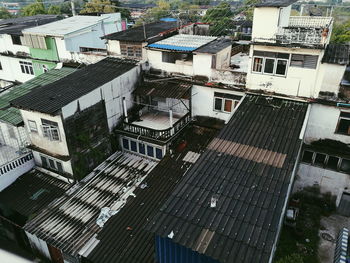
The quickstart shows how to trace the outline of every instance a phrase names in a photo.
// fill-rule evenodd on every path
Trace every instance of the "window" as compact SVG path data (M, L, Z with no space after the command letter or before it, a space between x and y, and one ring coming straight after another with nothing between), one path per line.
M0 70L2 70L3 69L0 61Z
M137 149L137 143L135 141L131 140L130 141L130 145L131 151L138 152Z
M124 42L120 44L121 52L122 55L125 56L137 58L141 58L142 56L142 46L139 44L132 43L126 42Z
M48 71L48 67L46 65L42 65L42 69L44 73Z
M158 159L162 159L163 155L162 150L158 148L156 148L156 158Z
M338 133L344 134L346 135L350 135L350 112L341 112L339 118L338 125L336 131Z
M145 145L146 144L140 143L139 144L139 153L145 155L146 154Z
M80 47L80 52L85 53L106 53L106 49L94 48L84 47Z
M162 52L162 62L168 63L172 63L175 64L177 60L186 61L192 61L193 59L193 55L190 53L181 53L165 52L166 51Z
M122 140L123 144L123 148L129 150L129 140L128 140L124 138Z
M40 155L41 160L42 164L42 167L52 170L57 171L62 174L64 172L63 168L62 163L53 159Z
M318 57L317 55L308 55L296 54L292 54L291 59L290 66L293 67L299 67L303 68L316 69L317 65Z
M49 121L50 120L41 119L42 125L43 136L47 138L52 141L58 141L60 140L58 124L57 122Z
M287 71L287 66L289 58L289 54L283 53L270 52L260 51L254 51L253 56L253 65L252 72L282 76L285 76Z
M33 66L31 62L22 61L18 62L20 63L20 65L22 73L27 74L29 74L34 75Z
M323 167L325 163L326 158L326 154L318 153L316 153L314 164L317 166L319 166Z
M328 160L326 164L326 168L333 170L337 170L339 164L339 160L340 158L332 156L330 156L329 155Z
M16 45L22 45L20 36L15 35L11 35L12 41L13 44Z
M46 41L44 36L33 35L25 34L24 34L22 40L20 41L24 44L23 45L33 48L42 49L47 49Z
M342 159L342 161L340 167L340 171L350 174L350 160L346 159Z
M147 145L147 155L150 157L154 157L154 147L152 146Z
M214 110L217 111L225 112L230 113L237 106L239 102L242 97L240 96L229 94L227 94L216 92L214 94Z
M308 163L312 163L313 161L313 152L305 150L303 154L303 156L302 161Z
M37 128L36 122L31 120L28 120L28 125L30 132L36 132L38 131Z

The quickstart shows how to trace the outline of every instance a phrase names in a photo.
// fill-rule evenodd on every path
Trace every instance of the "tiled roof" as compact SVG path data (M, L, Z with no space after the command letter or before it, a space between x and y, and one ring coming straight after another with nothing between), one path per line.
M22 17L8 19L0 20L0 34L22 35L22 30L33 27L53 22L58 20L61 19L58 15L38 15L34 16Z
M176 35L148 45L148 47L160 49L162 49L180 51L193 51L217 39L217 37L205 36L195 35L180 34Z
M11 88L2 94L0 92L0 121L6 122L16 126L20 125L23 121L19 110L15 108L10 106L10 101L20 97L30 92L34 88L40 87L49 84L70 74L76 70L74 68L64 67L60 69L53 69L30 80L20 85Z
M33 170L25 174L18 178L15 182L0 193L0 204L8 209L13 210L27 218L45 208L50 203L64 194L69 189L70 185L60 180L36 170Z
M326 49L326 50L322 59L322 63L328 63L335 64L346 65L349 63L350 49L349 45L333 44L329 44Z
M136 66L136 62L117 58L105 58L99 62L85 67L82 69L77 71L52 83L32 90L27 94L10 102L16 107L50 114L55 114L64 106L110 81L127 72Z
M222 39L218 39L211 42L195 50L196 53L204 53L215 54L224 49L232 45L232 41L229 39L224 38Z
M153 23L145 24L145 27L141 26L133 27L124 31L122 31L110 34L103 37L104 39L113 40L128 41L143 42L150 38L152 38L161 34L170 31L174 30L173 31L177 30L178 24L177 26L177 22L155 22ZM146 32L146 38L144 32L144 28Z
M135 90L135 94L143 96L148 96L164 98L172 98L179 99L183 98L186 93L191 89L192 85L192 84L179 80L163 80L155 79L157 80L149 81L145 81Z
M36 217L25 225L25 230L70 255L76 256L80 250L86 245L91 238L101 230L96 221L103 207L108 207L117 212L125 203L128 197L133 196L133 192L152 169L156 165L156 161L150 161L135 155L120 152L116 152L79 183L71 188L69 192L50 206L44 210Z
M299 0L263 0L261 1L254 6L258 7L286 7L298 1Z
M139 263L154 263L154 254L155 250L154 243L154 235L144 229L144 227L165 201L186 172L193 164L190 157L199 156L218 131L199 127L188 127L180 139L187 141L186 148L181 152L175 150L173 154L165 157L150 173L145 179L142 187L137 188L134 192L136 196L125 205L121 211L109 220L97 237L99 243L87 257L89 262L100 263L118 262Z
M307 109L307 104L283 99L251 95L247 95L229 122L207 148L196 163L186 174L154 218L150 221L149 230L162 237L166 237L173 232L172 241L220 262L236 262L245 263L257 261L261 263L269 262L275 241L278 236L280 222L291 184L292 174L302 142L299 138Z

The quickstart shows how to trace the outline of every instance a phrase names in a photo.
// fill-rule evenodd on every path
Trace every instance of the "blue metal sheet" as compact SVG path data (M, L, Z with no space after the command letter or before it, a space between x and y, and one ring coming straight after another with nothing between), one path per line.
M158 44L154 43L154 44L147 45L150 47L162 49L172 50L181 51L192 51L196 49L198 49L193 47L188 47L172 45Z
M156 262L159 263L220 263L220 262L204 255L192 250L188 248L175 243L169 238L164 238L156 235L155 239L156 245L155 243L156 253Z

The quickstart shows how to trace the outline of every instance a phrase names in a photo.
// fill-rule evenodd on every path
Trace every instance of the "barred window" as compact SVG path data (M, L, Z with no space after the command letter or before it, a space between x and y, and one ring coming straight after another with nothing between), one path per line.
M318 60L318 56L316 55L308 55L296 54L292 54L290 65L292 67L298 67L303 68L316 69Z

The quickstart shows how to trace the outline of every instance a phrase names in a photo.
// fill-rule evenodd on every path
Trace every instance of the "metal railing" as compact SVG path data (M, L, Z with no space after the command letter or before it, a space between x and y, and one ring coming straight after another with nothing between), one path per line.
M276 35L276 40L278 43L285 44L295 44L316 45L323 45L325 44L328 37L328 31L325 31L325 29L315 28L279 28L279 30L277 34Z
M121 129L124 131L129 132L146 137L159 140L163 140L164 141L169 139L174 135L184 128L191 120L191 118L190 113L187 113L176 122L174 123L173 127L170 127L166 129L160 130L145 127L135 124L129 123L124 120L121 125Z

